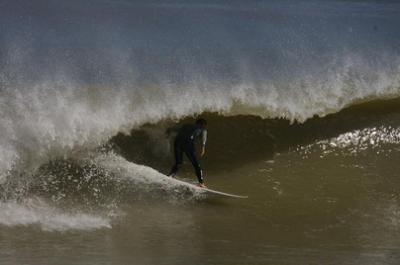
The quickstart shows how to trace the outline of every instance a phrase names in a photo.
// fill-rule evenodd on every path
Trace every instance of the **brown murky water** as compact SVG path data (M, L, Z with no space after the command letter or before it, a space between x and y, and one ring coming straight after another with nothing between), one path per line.
M178 199L141 199L119 205L119 211L106 227L81 227L60 231L62 221L47 228L35 223L21 226L0 226L0 254L1 264L163 264L383 264L398 264L400 260L399 252L400 200L398 191L400 186L399 145L393 144L375 149L369 139L365 149L351 145L342 148L346 153L333 152L334 148L323 147L339 144L340 136L324 142L316 143L274 155L274 157L237 167L224 171L208 172L208 183L211 187L229 192L249 195L249 199L210 198L199 201L189 201ZM188 166L181 177L191 177L191 170ZM82 218L76 222L86 222Z

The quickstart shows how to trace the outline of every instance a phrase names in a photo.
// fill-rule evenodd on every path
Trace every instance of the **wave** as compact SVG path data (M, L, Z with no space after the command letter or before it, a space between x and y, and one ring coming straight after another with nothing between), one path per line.
M127 161L144 164L162 170L167 167L170 148L164 132L167 127L189 121L195 116L204 115L210 120L210 129L215 137L210 139L210 151L214 156L214 162L208 162L211 168L220 169L233 162L238 165L296 147L328 139L353 130L367 131L375 126L383 134L389 126L398 127L397 105L388 99L400 97L400 53L397 44L399 35L397 5L393 3L380 4L368 1L364 4L339 1L318 3L306 1L302 4L252 1L247 5L222 1L217 4L165 3L129 3L122 1L97 1L94 6L74 1L56 4L43 0L41 5L30 6L17 2L4 5L0 13L0 24L5 25L0 34L0 180L5 208L10 198L30 196L31 188L52 181L51 172L57 181L73 173L53 161L74 161L78 163L78 171L89 179L94 175L103 180L108 173L80 170L90 156L97 169L102 168L125 179L132 175L132 183L156 183L156 172ZM388 118L377 108L358 110L349 107L363 103L369 105L380 99L384 109L392 105ZM72 178L88 188L87 201L93 201L98 188L103 197L107 197L98 182L92 187L81 178ZM54 194L50 188L65 187L54 184L40 196L69 194L67 190ZM109 164L105 165L104 153L109 154ZM113 178L106 186L113 186L117 181ZM40 213L36 219L46 222ZM250 155L240 156L239 149ZM68 182L72 190L79 188ZM26 17L30 18L30 23L23 23Z
M374 142L374 148L381 148L385 145L397 144L397 135L400 124L399 114L400 110L399 98L394 99L371 101L348 107L336 113L327 115L323 117L313 117L302 123L298 122L293 123L288 120L276 118L272 119L264 119L258 116L247 115L225 116L214 113L202 113L209 123L210 141L207 151L213 160L207 161L207 168L218 171L241 166L245 164L268 158L272 160L275 154L318 145L324 145L331 146L327 142L337 143L333 152L346 154L351 148L344 143L359 142L360 147L366 147L369 141ZM115 151L130 161L151 166L155 168L162 169L167 172L171 162L171 149L173 138L165 136L170 126L177 126L174 121L164 121L156 124L149 124L133 130L128 134L121 133L112 138L111 142ZM188 117L178 122L178 124L190 123L194 122L194 117Z
M71 156L102 145L119 132L127 132L148 123L155 123L165 120L176 120L206 112L214 112L224 115L255 115L265 118L281 118L303 122L315 116L322 116L339 111L345 107L359 102L400 96L400 54L396 43L399 32L395 25L399 18L392 3L380 4L369 2L364 4L336 2L318 4L313 1L294 6L291 1L266 3L255 1L246 5L221 1L218 5L171 2L167 4L159 2L130 4L123 1L101 1L94 5L84 5L75 1L55 5L50 1L43 0L41 5L29 8L19 2L7 4L2 9L1 24L8 25L1 34L0 59L0 132L2 136L0 144L0 179L4 179L12 170L24 168L28 171L35 170L46 161L55 157ZM325 23L315 23L316 16L309 15L311 10L323 12ZM30 23L24 23L15 17L31 17ZM206 17L197 17L198 12L206 9ZM93 24L86 21L87 16L93 18ZM206 34L202 29L206 26L210 29ZM108 19L98 19L102 13ZM343 18L350 19L343 25Z
M303 90L291 90L292 94L289 98L287 90L270 88L260 89L252 87L234 87L221 89L181 88L137 88L133 87L105 88L90 88L61 84L44 84L26 88L7 87L3 85L0 94L1 131L2 137L0 145L0 165L2 178L13 169L24 167L29 169L35 169L50 158L68 156L103 145L112 137L120 132L128 133L132 129L148 123L155 123L165 120L175 120L207 112L215 112L225 116L254 114L263 118L285 118L291 121L304 121L316 115L322 116L339 111L343 108L356 102L392 97L400 95L398 80L392 78L390 84L383 80L377 80L377 85L370 84L366 87L346 87L333 93L334 88L321 86L316 90L316 85L303 88ZM380 86L383 82L388 86Z
M210 170L221 170L231 163L239 165L267 157L273 157L274 153L305 145L322 139L321 145L333 146L336 141L340 142L358 135L356 139L369 135L368 142L373 141L377 145L392 143L390 139L397 139L397 130L391 131L390 126L398 127L398 99L366 103L340 111L342 107L337 108L338 114L329 114L331 110L324 113L324 117L310 117L302 123L276 118L282 116L266 111L262 114L254 115L254 105L241 103L240 110L233 99L222 98L227 104L220 105L216 96L211 97L216 105L211 108L204 108L207 104L197 105L190 101L183 101L175 96L175 100L164 105L156 102L165 102L165 98L152 93L147 100L142 95L139 100L135 95L136 90L83 88L69 87L61 88L37 87L33 89L2 89L1 94L1 128L3 136L1 140L2 189L7 191L3 196L3 211L15 207L15 212L19 209L34 217L28 223L39 223L44 230L62 230L64 217L75 227L107 227L107 221L95 218L92 225L91 216L62 216L62 212L53 214L57 224L52 224L44 217L47 213L37 209L26 208L25 204L16 206L8 201L12 197L31 197L25 191L40 184L37 172L51 161L69 159L84 161L89 156L99 157L110 148L130 161L118 156L92 159L97 168L103 168L117 176L111 183L117 183L117 178L128 179L130 192L140 187L140 194L151 193L157 182L157 174L152 168L137 165L142 164L164 171L168 168L170 161L170 150L169 139L164 137L165 129L179 122L191 122L193 115L202 113L209 121L213 135L209 150L214 160L207 163ZM50 199L57 209L57 200L67 200L61 195L66 193L58 193ZM58 186L50 185L40 196L54 195L51 189ZM10 216L3 220L7 225L13 223L14 212L10 212ZM67 175L62 171L53 174L58 181ZM324 143L323 139L342 134L346 135ZM103 199L108 197L104 189L97 193ZM99 202L94 196L86 196L89 202ZM97 172L94 178L104 179L104 175ZM104 205L112 205L116 201L106 200ZM344 149L345 145L337 144L335 148ZM82 175L88 177L88 172L81 171ZM72 191L78 191L77 186L72 186ZM173 192L173 186L164 188ZM94 189L88 194L97 194ZM85 219L80 224L80 218Z

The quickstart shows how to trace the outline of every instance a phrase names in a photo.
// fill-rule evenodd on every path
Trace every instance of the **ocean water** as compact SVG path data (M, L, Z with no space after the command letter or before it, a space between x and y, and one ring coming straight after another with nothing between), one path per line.
M0 0L0 264L14 265L27 264L228 264L334 264L365 265L398 264L400 260L400 178L400 5L397 1L281 0L221 1L36 0ZM160 182L160 174L168 172L173 162L170 128L192 122L199 116L207 118L209 138L206 157L201 160L207 185L221 191L247 195L249 199L233 199L197 196ZM195 176L187 160L178 177L194 182Z

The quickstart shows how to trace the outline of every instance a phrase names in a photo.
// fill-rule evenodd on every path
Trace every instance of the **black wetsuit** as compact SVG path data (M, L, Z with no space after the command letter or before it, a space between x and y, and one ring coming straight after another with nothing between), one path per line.
M207 131L198 125L192 124L187 124L182 127L179 131L175 139L174 143L174 147L175 163L170 172L169 176L174 176L178 171L182 164L183 160L183 154L184 152L192 164L195 170L199 183L203 183L203 173L195 152L195 140L201 136L203 148L206 142L207 136Z

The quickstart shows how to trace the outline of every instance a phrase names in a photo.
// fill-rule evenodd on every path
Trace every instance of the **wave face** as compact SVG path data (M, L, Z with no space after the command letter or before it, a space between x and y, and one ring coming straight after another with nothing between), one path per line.
M163 130L167 125L158 122L175 120L206 112L215 112L224 116L255 115L265 118L304 122L316 115L323 116L340 111L347 106L360 102L400 96L400 5L392 1L304 1L300 4L296 1L213 1L109 1L103 0L73 1L9 1L0 5L0 179L4 192L2 209L10 208L9 198L32 195L31 188L49 177L52 172L61 165L48 168L54 160L86 161L103 155L105 147L114 136L121 132L126 133L145 124L153 123ZM88 196L95 195L99 187L89 187ZM239 123L245 126L253 123L253 117ZM130 158L139 156L130 153L122 148L122 152ZM272 140L264 144L266 149L277 143ZM96 176L108 176L98 164L100 172ZM152 166L154 159L141 159ZM252 125L255 133L266 126L256 127ZM107 226L108 221L99 222L100 227ZM59 199L64 193L50 194ZM266 131L265 137L277 137ZM281 128L295 128L288 123ZM40 207L37 220L42 220ZM77 164L83 168L87 166L85 162ZM139 147L138 154L145 149Z

